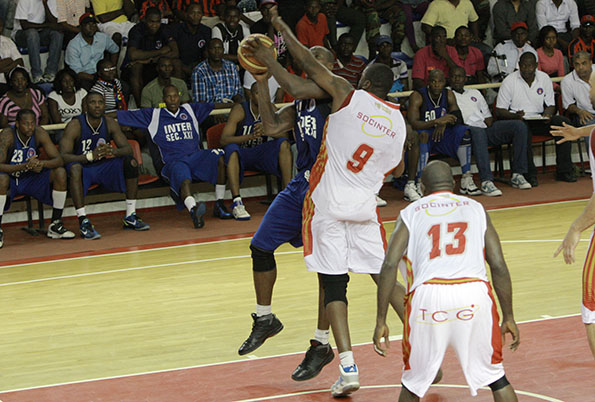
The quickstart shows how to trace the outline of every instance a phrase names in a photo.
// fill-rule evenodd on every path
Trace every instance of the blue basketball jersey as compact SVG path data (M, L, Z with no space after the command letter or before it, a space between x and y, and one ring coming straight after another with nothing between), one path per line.
M14 134L14 144L12 151L9 149L7 154L9 158L9 165L15 165L22 164L27 162L27 160L39 154L39 149L36 143L35 134L34 134L24 142L20 138L17 133L17 130L15 126L11 126ZM16 172L11 174L14 177L21 177L32 172Z
M421 93L423 101L420 112L420 116L425 122L434 120L439 118L447 114L448 106L448 91L445 87L442 92L439 98L437 104L430 98L427 87L417 90Z
M306 100L295 100L296 118L296 123L294 129L294 136L296 143L298 154L296 163L298 171L311 169L317 158L323 138L324 127L328 116L331 111L331 106L330 101L317 101L314 99Z
M261 122L260 116L256 117L252 111L250 107L250 102L246 101L241 104L244 110L245 117L242 123L238 124L235 136L240 136L249 135L253 133L255 124ZM246 148L251 148L261 144L265 141L265 137L262 136L246 142L240 145L241 147Z
M111 136L107 128L107 123L104 116L101 118L101 122L97 130L94 129L88 124L85 113L75 117L79 120L81 128L81 133L79 141L74 148L73 153L77 155L81 155L94 150L99 144L109 144L111 140Z
M165 108L148 108L130 111L117 111L118 123L124 125L148 130L152 141L158 146L163 163L167 164L182 159L200 149L201 140L199 126L208 116L215 106L211 103L194 103L181 105L177 112L173 114Z

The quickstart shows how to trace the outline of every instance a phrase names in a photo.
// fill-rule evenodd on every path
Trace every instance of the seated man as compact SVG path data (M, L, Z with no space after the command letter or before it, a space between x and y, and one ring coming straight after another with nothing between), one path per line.
M98 27L100 31L106 34L110 37L120 46L122 42L122 37L128 37L129 31L136 25L128 19L132 18L136 11L132 0L90 0L95 14L100 23Z
M223 22L214 26L212 30L212 38L217 38L222 40L224 49L224 59L237 63L237 52L239 45L242 40L250 35L249 29L244 25L240 23L240 18L242 14L239 8L235 6L230 6L225 8L225 11L223 17Z
M360 78L366 66L366 63L363 58L355 55L354 54L357 44L350 33L344 33L339 37L338 41L337 58L334 66L332 72L344 78L355 88L356 88Z
M459 66L464 68L467 78L467 84L474 84L487 82L487 78L485 68L484 57L480 49L470 45L472 40L472 34L468 27L464 26L460 26L455 32L454 43L455 41L454 52L451 51L449 46L449 54L452 60Z
M497 0L492 9L494 31L493 32L494 43L502 42L511 38L511 28L514 23L519 22L525 22L528 27L529 40L533 43L537 43L539 31L537 24L535 13L535 2L531 0L521 0L514 3L509 0Z
M448 77L449 70L457 65L454 61L451 56L457 53L454 47L447 45L446 38L446 29L441 26L437 25L432 27L429 36L429 40L430 44L419 50L414 57L414 62L412 70L412 81L414 89L420 89L425 87L428 83L428 75L430 70L438 69L443 72L444 77Z
M68 170L70 182L70 192L79 222L81 236L87 240L99 239L101 235L96 231L86 215L84 197L92 184L97 184L109 191L114 192L126 193L126 214L123 220L123 228L141 231L150 229L149 225L143 222L136 214L136 203L139 171L137 163L133 156L133 151L118 124L113 118L104 116L105 104L103 96L96 92L89 92L85 99L87 107L87 112L80 115L67 124L64 134L60 142L60 149ZM111 140L115 143L116 147L111 146Z
M578 32L580 25L577 3L575 1L551 0L538 0L535 5L535 11L538 28L541 29L545 26L550 25L554 27L558 34L558 46L565 54L571 41L578 36Z
M249 100L233 106L221 137L221 144L224 148L226 160L230 170L228 174L238 176L240 183L245 170L262 171L282 179L284 189L291 179L293 164L292 155L286 133L280 133L274 136L274 140L268 141L264 134L258 106L258 90L257 83L253 83ZM232 189L233 211L234 218L238 220L248 220L250 216L243 206L238 189Z
M562 126L563 121L570 124L570 120L561 116L555 116L555 102L552 82L546 73L537 70L537 59L533 53L528 52L521 55L519 63L519 70L512 73L503 80L498 95L495 113L497 118L503 120L521 120L529 127L528 144L528 181L534 187L538 185L537 178L537 170L534 164L532 149L532 135L551 136L550 132L551 126ZM571 156L571 142L556 145L556 180L571 182L576 182L576 177L572 174L573 170Z
M98 76L97 80L91 89L91 91L99 93L104 97L105 105L105 114L115 119L115 112L118 110L128 110L128 97L122 83L118 78L116 65L110 59L102 59L97 64L96 68Z
M530 190L531 186L526 180L523 175L527 173L527 128L522 122L514 120L502 120L494 121L487 104L481 92L476 89L465 89L465 71L460 67L451 70L450 83L463 117L464 124L468 126L471 134L473 152L475 156L481 182L480 188L484 196L498 196L503 193L494 185L490 164L488 146L494 146L513 143L514 156L511 162L512 172L511 185L515 188Z
M591 60L595 60L595 17L591 15L584 15L581 19L581 25L579 29L579 33L577 37L571 41L567 49L568 53L567 55L570 60L576 52L583 51L590 52ZM566 49L562 49L562 53L566 55Z
M443 26L446 30L446 37L450 39L454 38L456 29L461 26L469 26L472 32L475 42L479 37L479 28L477 22L479 18L471 1L467 0L460 0L456 2L447 0L433 0L429 5L421 21L422 31L428 36L434 26Z
M500 43L495 47L493 53L496 55L491 57L488 63L487 71L490 76L501 79L507 76L511 73L519 68L519 56L524 53L529 52L533 53L537 60L537 51L527 42L528 38L528 31L527 24L523 22L517 22L512 25L511 30L511 35L512 39Z
M8 89L8 85L6 85L6 80L5 75L9 74L16 66L24 66L23 58L14 42L11 38L2 35L4 28L4 22L0 17L0 94L3 95Z
M428 87L413 91L409 101L410 105L408 111L407 118L413 129L418 131L420 155L417 174L415 178L419 180L422 171L428 163L430 153L439 153L456 158L460 161L462 173L460 193L471 195L480 195L481 191L475 184L470 170L471 160L471 137L467 126L463 125L463 119L454 95L452 91L445 88L446 84L444 73L439 69L430 70ZM406 187L414 187L415 183L411 175Z
M296 35L299 41L308 48L315 46L323 46L329 49L331 49L329 38L329 30L325 14L320 12L321 9L320 0L308 0L305 2L306 10L305 15L299 20L296 26Z
M9 209L11 202L19 194L32 196L47 205L53 205L52 222L48 228L47 236L54 239L73 239L75 235L64 227L61 218L66 198L67 182L62 158L45 130L36 124L35 114L29 109L21 109L17 114L15 126L4 129L0 133L0 225L2 218L3 212ZM40 147L43 147L49 159L39 161ZM0 226L0 249L3 245L3 232Z
M226 173L223 153L221 149L204 150L200 149L201 140L199 126L208 116L215 106L211 103L194 103L180 105L180 98L178 89L171 84L163 89L163 99L166 108L144 109L129 111L118 111L117 116L118 122L128 126L147 129L152 141L159 149L163 165L161 172L162 177L169 182L172 196L176 202L177 209L182 210L185 206L189 212L195 228L200 228L204 227L205 202L197 202L192 195L190 185L192 181L204 181L215 185L216 202L214 212L214 216L224 219L231 219L232 215L226 209L224 203ZM236 177L230 176L230 188L239 190L239 183L232 182Z
M172 77L173 65L172 61L170 58L163 56L158 60L157 69L158 77L146 85L143 89L141 95L141 108L152 108L165 107L165 103L163 101L163 89L167 86L172 85L179 89L181 103L187 103L191 101L189 92L185 82L178 78Z

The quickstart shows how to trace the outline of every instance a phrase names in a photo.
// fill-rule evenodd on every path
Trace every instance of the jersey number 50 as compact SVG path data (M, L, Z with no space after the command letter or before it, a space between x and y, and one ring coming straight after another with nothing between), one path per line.
M466 245L466 241L465 232L468 226L467 222L458 222L454 223L447 223L447 233L454 233L453 243L444 244L444 250L447 255L456 255L464 253ZM430 260L437 257L441 256L441 246L440 242L441 232L441 224L437 224L432 226L428 232L428 236L431 237L432 243L432 248L429 257Z
M355 173L359 173L370 158L374 152L373 148L366 144L361 144L356 150L353 154L351 158L347 163L347 169Z

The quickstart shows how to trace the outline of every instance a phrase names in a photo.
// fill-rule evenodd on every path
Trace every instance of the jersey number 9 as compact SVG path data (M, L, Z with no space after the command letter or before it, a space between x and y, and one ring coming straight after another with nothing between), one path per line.
M355 173L359 173L363 168L374 152L373 148L366 144L361 144L356 150L353 154L351 158L347 163L347 169Z

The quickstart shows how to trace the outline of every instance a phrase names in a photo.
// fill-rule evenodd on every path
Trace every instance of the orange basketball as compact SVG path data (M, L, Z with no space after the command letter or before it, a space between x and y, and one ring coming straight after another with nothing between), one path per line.
M274 42L267 35L255 33L257 34L252 34L242 40L238 48L237 54L240 65L246 70L253 74L258 73L264 73L267 71L267 67L262 64L257 60L253 57L248 56L244 55L243 51L245 50L242 46L247 40L251 39L256 38L266 47L270 48L276 59L277 52L274 46Z

